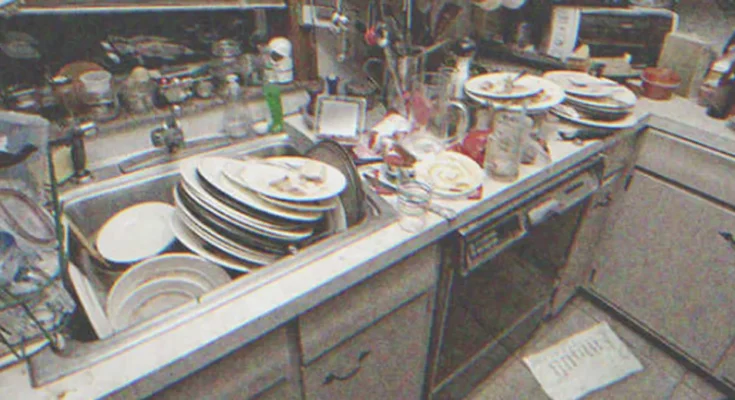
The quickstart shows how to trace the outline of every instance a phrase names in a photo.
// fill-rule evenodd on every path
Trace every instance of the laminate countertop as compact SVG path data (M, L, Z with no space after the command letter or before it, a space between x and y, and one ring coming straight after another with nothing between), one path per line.
M272 283L238 295L236 281L226 297L217 303L193 309L184 323L160 329L154 337L147 338L87 368L40 387L32 387L28 367L22 363L0 370L0 386L3 390L3 399L83 399L98 398L127 386L152 372L229 335L236 330L240 343L246 344L350 287L388 267L419 249L434 242L477 217L486 214L564 171L600 153L605 147L604 141L588 141L582 145L552 137L549 143L552 160L551 165L522 165L519 179L509 184L499 183L485 176L482 200L437 200L457 212L457 217L449 220L430 213L421 232L406 232L396 222L334 251L307 265L279 278ZM690 102L681 98L664 103L642 100L635 110L641 121L635 126L621 131L617 135L634 134L649 125L671 131L711 147L718 146L727 152L735 153L735 136L721 121L712 121ZM287 122L303 129L299 117L290 117Z

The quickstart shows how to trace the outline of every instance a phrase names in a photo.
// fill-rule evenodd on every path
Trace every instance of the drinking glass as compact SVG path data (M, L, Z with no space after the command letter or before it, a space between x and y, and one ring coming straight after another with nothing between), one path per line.
M401 216L399 224L403 229L409 232L418 232L424 228L426 221L426 215L430 207L431 197L431 189L428 185L412 180L401 182L398 186L397 208Z
M449 77L444 73L429 72L415 76L412 84L409 99L409 118L412 124L413 133L433 135L444 143L446 148L462 141L468 130L469 114L464 104L451 100Z

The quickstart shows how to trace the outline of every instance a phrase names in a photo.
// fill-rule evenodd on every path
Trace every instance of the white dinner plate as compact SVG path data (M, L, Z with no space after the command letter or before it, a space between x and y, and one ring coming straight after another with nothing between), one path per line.
M103 306L92 285L88 278L73 264L69 261L68 268L69 278L79 301L95 333L99 339L105 339L113 335L114 331L113 327L108 319Z
M120 331L126 328L148 320L189 302L194 301L211 289L201 283L203 282L182 277L161 277L149 281L135 288L115 309L111 310L109 317L115 330Z
M173 191L177 204L177 214L179 218L191 231L199 236L203 240L213 246L239 259L260 265L266 265L275 262L279 257L273 254L262 252L252 248L247 247L239 243L234 242L229 239L224 237L196 218L186 207L182 205L177 191Z
M595 77L583 72L577 71L552 71L544 74L545 78L557 84L563 88L566 93L583 97L596 98L609 96L617 89L621 86L616 82L609 79Z
M339 197L332 198L313 202L293 202L272 198L261 194L257 194L265 201L284 208L289 208L298 211L305 211L326 213L334 209L339 206Z
M160 202L143 202L127 208L112 216L102 227L99 232L96 243L99 252L107 260L118 263L131 263L160 253L172 244L174 237L169 224L170 215L174 212L174 207L168 204Z
M468 80L465 84L465 90L481 97L496 99L516 99L530 97L540 93L543 89L538 80L534 76L526 75L519 78L512 85L511 90L507 90L508 83L518 76L518 72L497 72L476 76Z
M524 78L536 80L543 89L540 93L528 98L503 100L499 99L492 99L479 96L465 89L465 91L469 98L484 106L497 106L506 108L515 111L523 111L524 103L528 102L526 110L530 113L537 113L546 111L552 107L559 104L565 100L565 92L560 86L548 80L534 76L527 76Z
M223 157L205 157L198 160L197 169L202 178L215 188L235 201L244 204L262 212L279 217L295 221L308 222L318 221L324 215L320 212L302 211L281 207L266 201L255 193L241 187L225 176L223 171L228 163L237 162L241 161Z
M484 172L476 162L470 158L462 154L450 151L447 151L436 155L436 157L419 162L416 166L416 179L429 185L435 194L446 197L454 197L465 196L474 192L481 186L484 176Z
M188 228L184 222L178 216L175 212L171 220L172 228L177 239L185 246L193 252L206 259L221 266L238 272L247 273L251 271L251 267L256 267L220 251L212 248Z
M573 107L566 105L559 105L551 109L552 113L565 120L586 126L599 128L618 129L628 128L633 126L638 123L639 118L634 114L629 114L624 118L619 120L611 121L595 120L587 119L580 115Z
M108 315L119 307L122 302L134 289L148 281L165 277L182 277L201 282L202 286L212 289L226 284L231 281L229 275L220 267L199 256L186 253L169 253L143 261L126 270L115 282L109 292L107 298L106 310Z
M588 96L579 96L574 93L568 91L569 94L566 99L570 104L579 104L601 110L619 110L632 108L636 105L637 97L631 90L624 86L618 84L617 86L613 86L607 95L594 97ZM560 86L565 87L564 85L571 85L570 83L566 83L571 77L583 80L591 78L598 79L581 72L573 71L550 71L543 76L551 81L558 82ZM600 78L602 82L615 83L614 81L603 78Z
M295 223L286 225L277 225L250 216L238 211L217 199L206 191L199 180L196 170L197 166L197 160L187 160L181 164L180 171L184 185L184 190L204 209L218 217L244 230L252 232L275 239L295 241L309 237L313 232L313 228Z
M337 196L345 189L347 182L346 178L337 168L325 163L305 157L273 157L265 159L251 159L240 162L233 162L224 169L224 174L238 184L271 198L293 202L310 202L332 198ZM306 179L307 175L319 180Z

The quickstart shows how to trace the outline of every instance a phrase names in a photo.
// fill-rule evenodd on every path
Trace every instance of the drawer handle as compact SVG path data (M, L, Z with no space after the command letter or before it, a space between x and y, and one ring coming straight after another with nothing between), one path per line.
M351 371L344 375L339 375L331 372L326 376L324 380L323 385L328 385L335 381L345 381L349 380L358 374L361 368L361 362L365 359L370 355L370 351L366 350L361 352L358 357L358 365Z
M604 199L599 201L595 202L593 208L601 208L608 207L612 202L612 194L609 192L606 194Z
M720 231L719 234L723 239L729 243L731 247L735 248L735 237L732 233L725 231Z

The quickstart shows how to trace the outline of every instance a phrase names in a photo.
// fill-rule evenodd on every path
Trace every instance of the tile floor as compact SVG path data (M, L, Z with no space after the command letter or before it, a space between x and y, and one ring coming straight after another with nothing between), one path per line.
M558 317L539 329L531 341L520 349L470 394L465 400L546 400L550 399L520 359L526 355L539 351L577 332L587 329L600 322L607 321L615 332L629 347L644 366L644 370L627 378L588 395L584 400L726 400L726 396L720 393L696 375L687 371L684 367L663 352L655 348L644 339L583 298L577 296L564 309Z

